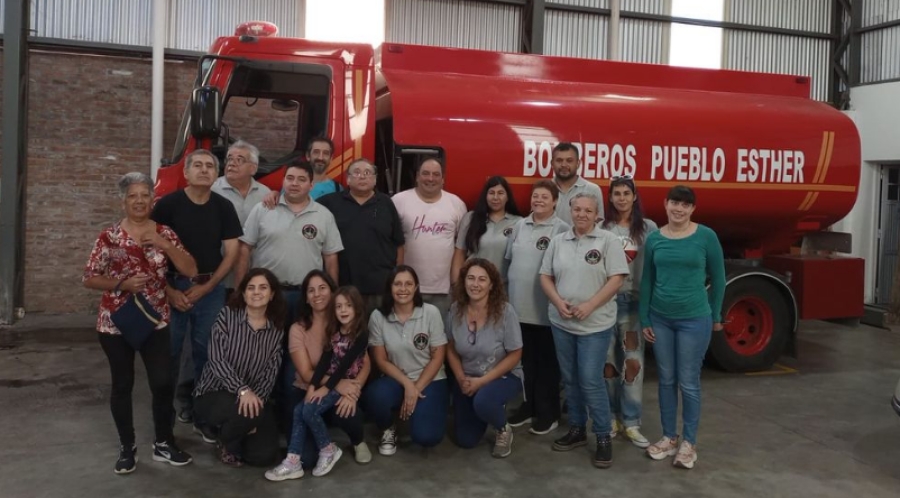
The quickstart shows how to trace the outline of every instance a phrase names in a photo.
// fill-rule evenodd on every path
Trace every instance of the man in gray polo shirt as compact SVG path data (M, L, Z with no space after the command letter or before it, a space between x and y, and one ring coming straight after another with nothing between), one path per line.
M304 292L298 287L312 269L323 269L337 281L338 275L338 252L344 249L333 215L309 196L312 187L313 171L309 163L288 166L283 183L283 193L274 209L268 209L261 203L252 209L245 223L244 234L241 238L240 254L235 272L235 279L241 279L250 267L262 267L271 270L282 284L288 307L288 319L292 321L294 308Z
M582 192L592 194L597 198L598 204L601 208L598 212L598 223L604 219L603 207L604 207L602 191L599 186L582 178L578 173L579 163L579 149L571 143L561 142L552 149L551 161L554 172L554 181L559 189L559 197L556 207L556 215L568 224L572 226L572 218L570 212L570 201L577 193Z

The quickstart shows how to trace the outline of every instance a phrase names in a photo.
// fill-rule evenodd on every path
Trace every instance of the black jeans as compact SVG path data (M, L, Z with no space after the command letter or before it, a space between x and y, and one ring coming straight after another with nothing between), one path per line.
M560 371L553 337L550 327L525 323L521 323L523 343L523 355L522 359L524 375L524 391L526 399L519 410L546 424L560 420Z
M173 442L172 422L174 416L173 401L173 387L170 380L170 336L168 326L152 333L139 352L146 369L149 386L152 396L152 409L156 442ZM99 333L99 342L109 361L111 376L111 386L110 405L113 418L119 434L120 443L128 448L135 443L135 433L133 423L132 393L134 382L134 368L135 350L131 348L122 336L103 333Z
M266 466L274 464L279 458L278 431L272 407L268 404L264 405L261 413L255 419L247 418L238 412L237 394L225 391L212 391L195 399L195 414L199 421L217 434L220 441L230 453L240 456L250 466ZM254 434L249 433L255 429Z
M355 446L363 442L364 438L363 416L361 410L361 403L358 402L356 413L352 416L348 418L344 418L337 415L335 406L323 414L323 419L328 426L338 428L347 434L351 442L351 444ZM304 468L310 468L314 467L318 459L319 450L312 436L311 431L307 431L307 435L306 439L303 443L303 448L301 458ZM295 387L293 390L293 397L291 406L295 407L305 399L307 391ZM293 427L288 427L289 438Z

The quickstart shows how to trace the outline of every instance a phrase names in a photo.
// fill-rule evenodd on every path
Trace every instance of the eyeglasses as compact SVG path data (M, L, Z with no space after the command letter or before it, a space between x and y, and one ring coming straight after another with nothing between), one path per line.
M472 321L467 323L468 331L469 333L467 338L469 345L474 345L478 339L476 334L477 330L477 321Z
M633 175L618 175L616 176L611 176L610 179L610 184L624 182L633 182Z
M348 176L354 178L360 179L365 178L369 178L374 177L378 174L377 173L369 171L364 171L362 172L358 171L353 173L348 173Z
M242 156L228 156L226 159L226 163L234 162L235 163L239 165L242 165L250 161L248 159Z

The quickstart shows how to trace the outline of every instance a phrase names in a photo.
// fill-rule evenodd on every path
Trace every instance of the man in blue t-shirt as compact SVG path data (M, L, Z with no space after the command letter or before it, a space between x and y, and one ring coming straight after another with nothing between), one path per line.
M325 176L330 165L334 150L333 142L329 138L322 136L318 136L311 139L307 147L306 156L307 161L312 164L314 172L313 187L310 192L310 196L315 199L327 194L343 190L337 182Z

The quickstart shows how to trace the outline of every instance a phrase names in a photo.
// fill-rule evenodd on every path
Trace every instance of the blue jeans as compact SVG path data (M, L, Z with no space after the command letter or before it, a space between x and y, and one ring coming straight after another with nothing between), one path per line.
M448 383L446 379L442 379L431 382L422 392L425 397L418 400L414 411L409 420L412 441L424 447L430 447L437 446L445 436L448 405L449 403ZM399 382L388 376L384 376L371 382L362 393L366 414L372 416L379 430L383 431L394 425L393 415L392 411L400 409L404 398L404 388Z
M187 312L182 312L172 307L170 328L171 332L171 354L173 375L172 379L173 385L178 382L178 373L183 345L186 335L191 338L192 356L195 382L199 382L204 367L208 357L208 346L212 327L225 303L225 287L221 284L217 284L209 293L204 296ZM186 277L176 277L169 280L170 285L181 291L185 291L193 285Z
M459 446L465 448L474 448L482 439L488 424L499 430L505 427L507 422L506 413L506 404L522 392L522 380L511 373L490 382L477 391L473 397L463 394L457 382L452 382L453 399L455 419L456 441Z
M606 363L612 365L615 372L615 376L605 378L610 400L610 409L614 417L622 421L625 427L641 426L642 395L644 372L644 343L639 318L638 301L629 294L618 294L617 299L617 322ZM630 366L637 369L636 375L627 375Z
M683 409L683 439L695 445L701 411L701 392L700 377L702 363L710 341L712 330L712 317L708 316L686 319L669 319L651 312L650 320L656 339L653 349L657 365L659 381L659 402L663 435L672 439L677 437L678 390L681 390Z
M297 306L304 293L298 290L284 290L283 294L286 305L283 346L283 355L280 376L273 393L277 401L277 405L281 407L281 419L282 427L286 428L291 426L295 405L292 398L296 376L296 368L290 355L288 345L290 328L296 318Z
M327 427L322 415L333 408L341 396L336 390L330 390L322 399L314 403L301 402L294 409L292 432L288 447L288 453L299 455L302 454L307 432L309 430L320 451L331 443Z
M576 335L551 325L561 374L568 404L568 420L571 427L586 427L588 413L592 421L592 429L596 435L608 435L611 431L611 417L607 390L603 375L604 363L615 327L585 335Z

